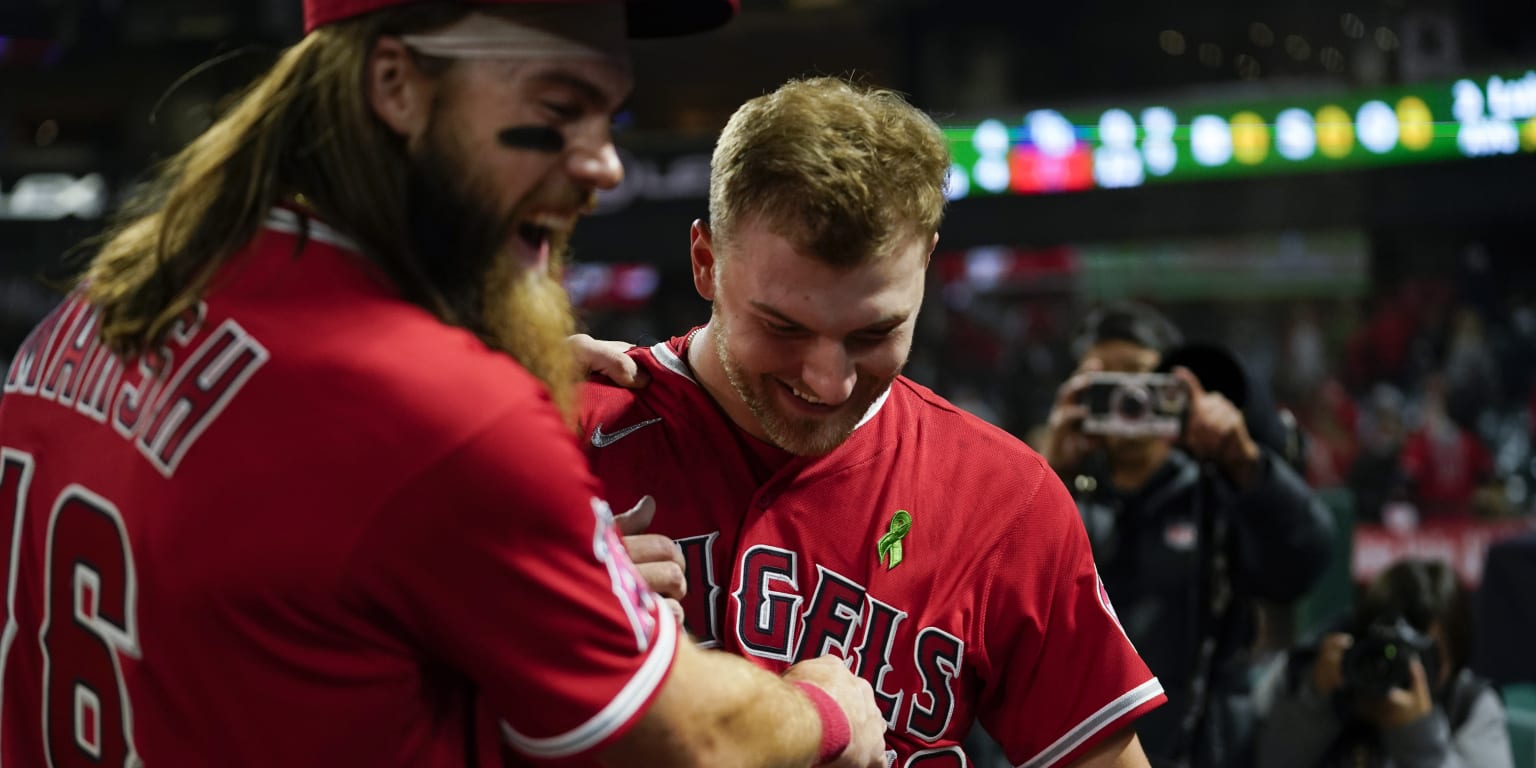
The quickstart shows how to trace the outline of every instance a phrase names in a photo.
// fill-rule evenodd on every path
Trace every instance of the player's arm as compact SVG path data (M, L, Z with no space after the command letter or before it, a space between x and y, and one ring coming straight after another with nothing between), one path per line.
M1070 764L1070 768L1149 768L1149 762L1132 727L1127 726L1090 748L1076 761Z
M663 765L718 768L823 765L858 768L883 765L884 724L867 683L850 673L840 660L828 656L795 665L781 679L740 657L707 650L686 642L681 644L670 675L653 703L636 724L601 753L604 766L623 768ZM820 706L801 684L812 685L826 694ZM838 751L846 728L848 746Z
M536 759L605 758L611 765L812 766L826 734L852 733L847 765L867 766L881 754L882 722L869 687L836 664L838 674L810 675L826 694L802 691L743 660L692 648L672 615L648 588L625 554L610 512L571 435L552 408L528 401L514 406L402 484L355 549L350 568L362 615L380 615L429 661L462 671L504 721L500 736L517 752Z

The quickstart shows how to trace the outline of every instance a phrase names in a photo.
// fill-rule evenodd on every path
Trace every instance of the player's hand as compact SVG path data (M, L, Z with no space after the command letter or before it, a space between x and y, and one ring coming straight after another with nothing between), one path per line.
M1344 633L1332 633L1324 636L1319 645L1312 672L1313 686L1324 698L1331 697L1342 685L1342 660L1347 649L1353 645L1353 637Z
M1214 462L1239 489L1247 489L1256 477L1261 455L1259 447L1249 434L1242 412L1222 394L1206 391L1193 373L1185 367L1175 367L1172 374L1184 382L1190 393L1189 413L1181 441L1192 457Z
M1071 472L1077 469L1085 458L1097 445L1097 439L1082 432L1082 423L1088 412L1088 407L1077 400L1089 382L1086 374L1102 370L1102 363L1096 358L1089 357L1083 360L1076 372L1058 388L1055 401L1047 421L1047 432L1041 453L1053 469L1059 473Z
M640 388L649 383L649 375L627 353L634 345L618 341L599 340L587 334L578 333L567 338L578 363L585 371L602 375L619 386L630 388Z
M1409 668L1412 678L1411 689L1391 688L1383 698L1362 703L1361 712L1381 729L1400 728L1428 716L1433 711L1433 701L1424 666L1416 655L1410 659Z
M848 746L840 756L828 765L838 768L884 768L885 737L886 723L875 701L872 688L866 681L852 673L843 659L831 654L796 663L784 673L783 679L793 682L806 682L817 686L828 693L842 708L849 722L851 739Z
M680 621L683 617L683 610L679 601L686 595L685 562L681 549L669 538L663 535L646 533L655 515L655 501L647 494L633 508L615 517L615 524L632 561L649 588L663 596Z

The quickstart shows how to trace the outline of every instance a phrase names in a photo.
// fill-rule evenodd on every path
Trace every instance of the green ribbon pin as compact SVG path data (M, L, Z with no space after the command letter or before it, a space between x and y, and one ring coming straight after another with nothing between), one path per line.
M903 557L902 539L910 532L912 524L911 515L905 510L898 510L893 516L889 524L888 532L879 539L877 547L880 562L885 563L889 571L901 564Z

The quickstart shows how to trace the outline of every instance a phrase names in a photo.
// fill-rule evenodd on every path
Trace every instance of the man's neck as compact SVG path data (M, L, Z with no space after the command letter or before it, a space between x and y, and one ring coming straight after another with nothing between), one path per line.
M772 443L753 414L731 383L717 349L712 325L705 325L692 334L686 345L685 353L686 361L695 378L738 428L763 441Z

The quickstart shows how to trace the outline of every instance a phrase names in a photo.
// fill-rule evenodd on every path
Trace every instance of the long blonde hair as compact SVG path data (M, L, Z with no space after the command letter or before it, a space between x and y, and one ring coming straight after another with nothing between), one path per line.
M468 11L457 3L427 3L378 12L320 28L281 54L274 66L256 81L212 127L157 169L153 180L120 212L81 279L83 294L101 310L104 343L127 358L158 347L176 320L196 306L217 270L258 230L274 203L298 194L330 224L352 237L405 296L453 325L459 322L407 245L405 211L407 157L404 141L374 117L367 98L366 68L374 43L382 35L409 33L452 23ZM439 74L450 65L439 60L417 59L428 74Z

